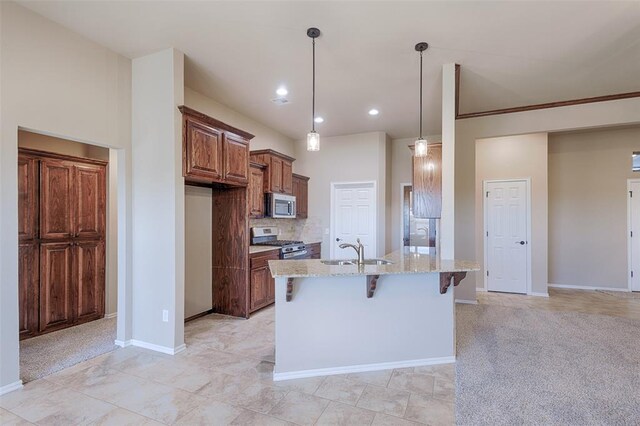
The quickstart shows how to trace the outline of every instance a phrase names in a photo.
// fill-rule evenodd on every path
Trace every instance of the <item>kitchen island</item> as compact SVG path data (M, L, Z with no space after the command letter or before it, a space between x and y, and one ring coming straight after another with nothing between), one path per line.
M392 263L369 265L329 265L320 260L271 260L268 265L275 280L275 336L276 350L274 380L279 380L455 362L455 313L453 289L465 276L467 272L479 270L477 262L440 259L436 256L414 252L409 246L381 258Z

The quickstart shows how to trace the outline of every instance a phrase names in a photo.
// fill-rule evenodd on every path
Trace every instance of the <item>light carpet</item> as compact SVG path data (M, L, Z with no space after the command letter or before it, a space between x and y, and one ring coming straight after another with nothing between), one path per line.
M510 308L490 305L457 305L456 423L460 425L621 425L640 424L640 321L599 315Z
M640 292L617 291L616 291L600 290L597 291L617 298L632 299L640 299Z
M20 364L21 378L25 383L51 374L86 360L111 351L117 348L114 342L116 335L116 318L104 319L98 320L28 339L20 342Z

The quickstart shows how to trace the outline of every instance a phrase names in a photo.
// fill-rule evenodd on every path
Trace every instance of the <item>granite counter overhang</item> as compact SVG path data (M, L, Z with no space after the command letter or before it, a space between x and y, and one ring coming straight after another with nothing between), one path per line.
M442 273L480 271L480 264L474 261L441 259L437 256L412 252L410 246L388 254L382 258L393 263L386 265L366 265L362 267L355 265L324 265L321 260L314 259L298 260L270 260L269 265L273 278L331 277L336 276L363 276L405 274Z

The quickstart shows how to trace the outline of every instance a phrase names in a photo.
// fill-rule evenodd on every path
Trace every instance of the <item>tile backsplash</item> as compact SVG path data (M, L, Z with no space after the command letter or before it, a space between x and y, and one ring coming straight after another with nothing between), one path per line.
M316 217L310 217L307 219L277 219L267 218L250 220L250 227L259 226L278 227L280 231L279 239L300 240L306 243L317 242L322 241L322 228L320 218Z

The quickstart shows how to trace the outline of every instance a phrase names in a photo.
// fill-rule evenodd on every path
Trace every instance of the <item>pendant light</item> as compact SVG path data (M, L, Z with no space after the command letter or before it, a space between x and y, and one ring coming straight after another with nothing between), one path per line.
M419 136L414 145L415 149L415 157L423 157L427 156L428 147L427 146L427 141L423 138L422 134L423 110L422 112L423 104L423 99L422 101L423 93L423 53L428 47L428 43L424 42L421 42L415 45L415 50L420 52L420 96L419 94L420 101L420 105L419 112L420 110L419 125Z
M307 151L320 151L320 136L315 130L315 39L320 36L320 29L312 27L307 30L308 37L312 38L312 50L313 60L312 65L313 69L312 76L312 130L307 135Z

